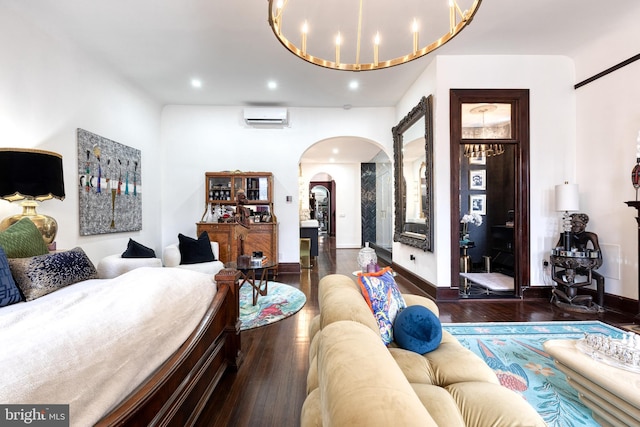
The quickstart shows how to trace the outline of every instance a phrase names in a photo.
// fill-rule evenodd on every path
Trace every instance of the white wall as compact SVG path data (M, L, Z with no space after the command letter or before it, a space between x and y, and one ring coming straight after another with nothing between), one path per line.
M435 88L421 80L402 99L417 100L428 91L434 94L434 130L435 148L434 159L435 247L432 253L419 251L400 244L394 244L393 261L440 287L449 287L451 282L450 245L450 213L449 94L451 88L495 88L530 89L531 169L530 175L531 281L532 285L544 285L541 264L557 238L559 217L552 204L554 186L566 180L575 182L574 162L566 160L573 157L575 141L575 95L572 88L574 77L573 63L569 58L556 56L438 56L425 72L426 79L435 82ZM411 102L406 101L404 111L409 112ZM415 262L409 260L408 253L416 256Z
M575 158L580 195L581 210L589 215L590 219L587 229L597 233L603 250L604 262L599 271L605 276L605 292L634 299L638 299L638 225L635 219L637 211L623 203L637 199L631 183L631 171L636 162L636 149L638 133L640 129L640 109L637 104L640 97L640 61L636 61L576 90L577 108L576 116L577 128L577 146ZM640 40L640 27L635 16L628 16L630 25L620 25L615 33L603 35L600 39L585 47L575 56L577 83L584 80L639 53L637 43L630 42Z
M437 244L439 232L437 227L439 222L438 218L444 218L442 212L444 205L437 197L437 193L434 193L434 223L433 228L434 242L432 242L433 252L426 252L397 242L393 242L392 254L393 262L411 271L416 275L434 284L439 284L437 274L438 268L437 264L439 258L450 258L435 248ZM402 97L396 108L396 124L406 116L418 103L423 96L434 95L434 109L439 100L435 97L437 78L436 72L437 70L435 61L429 64L421 75ZM441 157L439 149L434 154L434 164L448 161L448 151L446 160ZM434 121L434 129L438 129L439 124ZM438 182L434 174L435 185Z
M187 106L169 105L163 109L161 130L163 167L162 236L164 244L176 241L178 233L195 235L196 225L205 209L204 192L204 174L208 171L239 170L272 172L274 176L274 210L279 222L279 262L299 262L299 162L305 150L318 141L334 137L351 136L366 138L384 147L387 153L392 153L391 128L395 123L394 108L354 108L347 110L340 108L289 108L290 122L289 127L259 128L247 126L242 119L242 107ZM360 246L359 223L360 219L359 192L360 165L355 172L354 166L324 167L316 172L330 173L337 184L337 222L338 244L342 247ZM292 203L286 203L286 196L292 196ZM308 183L314 173L306 177Z
M58 248L68 249L81 245L95 264L105 255L124 251L129 237L157 250L161 250L158 232L160 221L160 188L152 182L160 173L158 149L160 109L159 105L132 86L109 73L65 41L46 33L7 7L0 5L0 121L0 145L4 147L36 148L60 153L63 157L65 188L66 197L64 201L53 200L42 203L37 211L53 216L60 225L57 240ZM84 237L79 236L78 186L76 128L82 128L142 151L144 192L143 197L143 231ZM0 218L22 212L19 204L0 201Z

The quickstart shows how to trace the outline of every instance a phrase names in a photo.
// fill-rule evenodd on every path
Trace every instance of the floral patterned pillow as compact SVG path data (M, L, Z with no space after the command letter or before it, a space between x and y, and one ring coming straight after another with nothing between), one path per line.
M372 311L375 317L379 327L383 342L387 345L393 341L393 332L392 328L394 320L399 312L406 307L406 303L399 290L390 267L386 267L377 272L371 273L358 273L358 281L364 297Z

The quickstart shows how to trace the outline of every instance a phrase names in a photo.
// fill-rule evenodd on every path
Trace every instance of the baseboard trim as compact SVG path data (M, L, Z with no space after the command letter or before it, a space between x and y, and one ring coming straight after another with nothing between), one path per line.
M401 266L393 262L390 267L400 276L396 278L401 280L402 285L408 288L414 288L432 299L437 300L438 291L435 285L427 281Z
M278 263L278 274L300 274L302 270L301 265L300 263L294 263Z

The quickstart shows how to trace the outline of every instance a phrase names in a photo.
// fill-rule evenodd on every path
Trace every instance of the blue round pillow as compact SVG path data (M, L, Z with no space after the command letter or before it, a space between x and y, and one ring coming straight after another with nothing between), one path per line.
M437 316L431 311L425 307L420 305L413 305L402 310L396 317L393 327L393 331L394 339L398 346L404 349L423 354L433 351L438 347L442 339L442 326Z

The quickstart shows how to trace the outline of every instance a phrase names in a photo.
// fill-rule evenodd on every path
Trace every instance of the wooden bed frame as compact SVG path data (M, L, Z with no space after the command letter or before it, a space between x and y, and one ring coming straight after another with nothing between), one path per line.
M218 288L216 295L200 324L180 348L142 384L120 403L117 407L98 422L97 426L129 426L173 425L190 426L196 424L224 373L229 369L237 369L242 361L240 336L238 270L223 269L215 277Z

